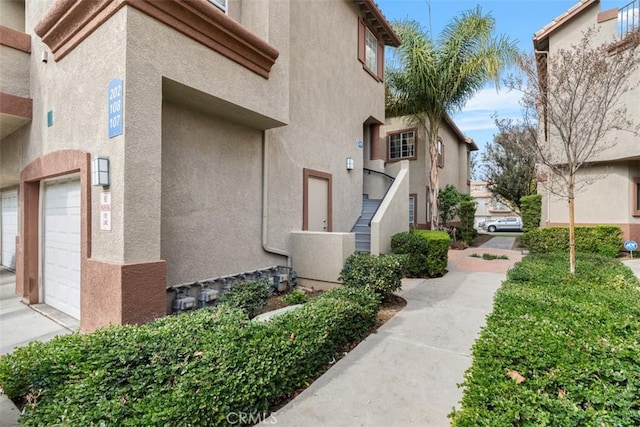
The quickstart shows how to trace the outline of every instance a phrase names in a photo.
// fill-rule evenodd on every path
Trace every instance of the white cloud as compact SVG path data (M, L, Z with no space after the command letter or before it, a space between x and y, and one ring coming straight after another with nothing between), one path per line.
M484 88L477 92L475 96L469 100L463 109L463 112L480 111L496 111L500 114L501 111L509 111L520 110L519 102L521 98L521 93L513 90L509 90L504 88L497 92L495 88Z

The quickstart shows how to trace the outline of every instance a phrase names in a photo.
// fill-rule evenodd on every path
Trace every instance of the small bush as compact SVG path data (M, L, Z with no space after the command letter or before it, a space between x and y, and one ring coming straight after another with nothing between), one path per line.
M541 220L542 196L538 194L526 196L521 197L521 214L524 232L539 228Z
M477 232L474 227L474 223L476 208L475 202L471 201L461 201L459 207L459 215L461 223L460 230L460 236L462 240L468 244L472 243L477 234Z
M396 234L391 238L391 249L394 254L404 255L403 270L403 275L409 277L421 277L426 274L427 269L426 262L426 257L428 250L428 241L422 236L415 232L405 232Z
M299 304L303 304L307 302L308 300L308 296L303 292L299 290L295 290L290 293L281 297L280 299L284 302L291 305Z
M266 306L268 299L271 295L272 291L267 280L263 279L257 281L243 282L234 286L228 291L221 296L219 303L231 307L242 309L249 317L253 317L258 311Z
M374 292L382 299L401 287L403 264L405 260L402 256L396 255L385 255L375 256L368 253L356 252L346 260L345 265L338 278L346 287L363 288Z
M472 350L473 361L465 376L461 410L450 415L454 426L640 426L640 317L640 286L632 271L615 259L589 254L578 254L576 274L569 274L569 260L566 254L527 256L511 270L495 297L494 308Z
M617 226L597 225L599 226L575 226L576 253L593 253L611 257L616 257L622 245L622 230ZM546 254L544 253L569 252L569 227L546 227L527 231L523 236L523 241L532 253Z
M458 206L461 196L457 189L454 185L449 184L444 187L446 188L438 190L438 213L440 221L440 225L444 227L458 215Z
M451 241L447 233L443 231L419 230L414 231L427 240L426 272L429 277L438 277L445 274L448 260L448 252Z
M0 358L0 384L10 398L30 396L31 401L20 420L26 426L57 425L191 425L226 426L229 413L261 414L316 376L340 349L366 336L375 325L378 303L376 295L364 289L337 289L325 293L296 310L265 323L251 322L241 310L227 306L170 316L145 325L113 326L85 335L75 334L58 337L47 343L33 343Z

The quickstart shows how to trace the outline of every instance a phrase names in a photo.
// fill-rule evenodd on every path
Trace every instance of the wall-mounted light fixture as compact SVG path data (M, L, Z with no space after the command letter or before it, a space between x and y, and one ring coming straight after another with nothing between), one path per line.
M350 171L354 169L354 159L350 156L346 158L346 167L347 171Z
M94 156L92 164L92 186L101 186L105 187L110 185L110 165L109 158L105 156Z

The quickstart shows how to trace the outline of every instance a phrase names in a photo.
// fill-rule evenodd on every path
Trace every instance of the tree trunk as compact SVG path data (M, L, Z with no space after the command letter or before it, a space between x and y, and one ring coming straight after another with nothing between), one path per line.
M437 148L439 125L439 120L430 119L430 138L428 150L431 162L430 169L428 173L429 181L429 186L431 210L431 215L430 222L432 231L438 229L438 194L439 190L438 163L438 153Z
M575 202L574 193L574 179L573 175L570 179L568 188L569 208L569 245L570 267L570 273L575 275L576 265L576 260L575 237L575 209L574 200Z

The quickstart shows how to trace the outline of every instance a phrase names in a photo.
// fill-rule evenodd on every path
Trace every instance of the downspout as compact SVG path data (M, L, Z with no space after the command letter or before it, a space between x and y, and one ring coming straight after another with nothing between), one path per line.
M269 246L268 239L268 180L269 172L268 145L267 131L265 129L262 133L263 163L262 190L262 246L265 251L273 254L287 257L287 266L291 268L291 256L287 251Z

